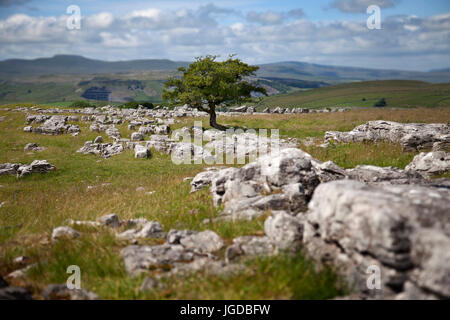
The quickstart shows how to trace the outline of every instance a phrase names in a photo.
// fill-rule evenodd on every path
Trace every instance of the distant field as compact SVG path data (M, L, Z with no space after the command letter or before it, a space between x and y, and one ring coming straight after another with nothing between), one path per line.
M450 106L450 83L436 84L431 84L418 81L396 80L391 80L387 81L377 81L350 83L298 92L278 95L263 98L262 101L256 104L259 110L267 107L274 108L278 106L285 107L320 108L329 107L373 107L376 102L385 97L389 107L401 108L414 107L439 107Z

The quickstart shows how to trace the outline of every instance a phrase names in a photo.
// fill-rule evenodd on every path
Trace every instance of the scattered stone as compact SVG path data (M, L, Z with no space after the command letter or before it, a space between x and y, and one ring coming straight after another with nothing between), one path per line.
M17 173L17 169L22 166L22 164L18 164L4 163L5 164L0 164L0 176L3 175L14 175Z
M166 237L167 243L172 244L180 244L180 240L187 237L198 233L197 231L189 230L175 230L173 229L169 231Z
M35 263L14 271L5 276L6 280L10 281L13 280L20 279L24 279L27 275L28 271L37 266L37 264Z
M208 230L201 232L192 234L185 237L181 237L179 241L181 245L182 245L186 248L191 250L197 253L203 254L208 253L212 253L221 249L225 244L221 238L215 232Z
M19 256L13 259L13 263L23 265L27 264L30 260L30 257L24 256Z
M269 256L277 253L277 249L275 245L268 237L248 236L244 236L233 239L233 244L226 249L225 256L226 261L229 262L235 261L237 259L242 256L247 256L251 257L258 256Z
M103 138L102 136L98 136L94 139L93 143L96 144L103 143Z
M90 141L86 141L83 147L78 150L77 152L84 154L94 154L104 158L108 158L119 154L123 152L124 150L123 145L121 144L102 143L98 144L97 143L93 143Z
M21 165L21 166L17 168L17 177L20 178L26 175L28 175L34 173L47 173L48 171L52 171L56 169L53 165L52 165L46 160L35 160L29 165Z
M11 287L7 286L9 287L0 288L0 300L32 300L32 296L31 294L27 289L18 287Z
M450 169L450 153L446 153L445 151L437 151L433 152L427 153L422 153L416 156L413 160L404 170L409 171L417 172L427 177L432 177L432 176L448 172Z
M41 151L45 149L45 147L40 147L35 143L29 143L24 147L24 151Z
M121 252L127 272L132 276L136 276L143 272L147 272L151 268L163 267L176 262L187 262L192 261L194 257L194 253L185 249L182 245L176 245L162 244L164 245L150 246L138 246L134 245L124 248Z
M98 300L100 299L98 295L92 292L88 291L84 289L68 289L66 284L50 284L41 292L41 296L46 300Z
M117 235L118 240L133 240L143 238L163 238L166 236L163 232L162 226L157 222L151 221L145 221L140 225L140 229L133 229L127 230Z
M65 226L61 226L54 229L53 229L51 238L52 238L53 243L54 242L61 239L74 239L80 237L81 235L79 232L69 227Z
M142 134L138 132L134 132L133 134L132 132L131 139L133 141L143 141L144 139L143 135Z
M150 156L150 152L148 148L144 146L140 145L136 145L134 149L135 153L135 158L145 159L149 157Z
M117 228L120 227L121 224L119 218L116 214L109 214L99 218L98 220L102 225L113 228Z

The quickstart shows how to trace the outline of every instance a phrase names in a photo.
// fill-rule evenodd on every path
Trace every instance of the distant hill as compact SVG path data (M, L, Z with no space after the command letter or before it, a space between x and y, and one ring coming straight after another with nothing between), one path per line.
M31 60L15 59L0 61L0 103L27 102L43 103L54 102L64 102L82 99L92 99L105 101L122 102L133 100L148 101L157 103L161 102L164 83L169 76L175 75L178 68L188 66L189 62L180 62L163 59L136 60L111 62L91 59L75 55L57 55L50 58L40 58ZM391 80L395 79L424 81L432 83L439 83L450 82L450 69L437 70L429 72L416 72L393 70L381 70L351 67L331 66L291 61L266 64L260 65L260 69L252 81L265 88L270 95L296 94L302 91L331 86L338 84L377 80Z
M163 59L155 59L120 61L111 62L91 59L75 55L57 55L50 58L40 58L31 60L15 59L0 61L0 78L46 75L75 74L81 75L94 74L129 73L148 71L174 71L181 66L188 66L190 62L180 62ZM260 69L257 74L262 78L272 78L311 81L338 83L355 81L386 80L398 79L407 80L418 80L436 83L441 82L450 82L450 68L428 72L416 72L396 70L383 70L363 68L321 65L302 62L288 61L260 65Z
M289 78L303 80L322 81L336 83L359 81L382 80L416 80L437 83L450 82L450 69L436 70L429 72L419 72L411 71L391 70L373 69L352 67L332 66L315 64L300 62L280 62L260 65L260 69L257 76L264 77L268 77Z
M40 58L31 60L15 59L0 61L0 73L4 75L11 75L15 76L19 75L26 76L35 75L78 74L96 74L117 73L141 71L169 71L176 70L178 67L190 65L186 62L177 62L165 59L137 60L109 62L105 61L90 59L81 56L71 55L57 55L51 58Z

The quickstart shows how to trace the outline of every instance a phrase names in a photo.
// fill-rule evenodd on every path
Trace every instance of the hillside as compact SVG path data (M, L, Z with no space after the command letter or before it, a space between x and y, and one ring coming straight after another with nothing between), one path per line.
M404 81L391 80L387 81L374 81L354 83L342 84L330 87L319 88L307 91L297 92L286 94L276 95L264 98L257 105L259 109L267 107L274 108L278 106L285 107L293 107L316 108L344 106L347 107L371 107L382 98L386 99L389 107L427 107L450 106L450 83L438 84L432 84L416 81Z
M154 70L165 71L172 71L181 66L187 66L188 62L177 62L165 59L136 60L112 62L90 59L81 56L71 55L57 55L51 58L40 58L32 60L16 59L6 60L0 62L0 76L14 76L12 77L22 76L60 74L94 74L115 73L139 71L150 71Z
M334 83L350 82L355 81L384 80L419 80L433 83L450 82L450 69L435 70L428 72L403 71L399 70L383 70L351 67L333 66L315 64L300 62L280 62L276 63L266 64L261 65L257 76L264 77L268 77L289 78L305 80L322 81Z
M143 100L157 103L161 102L163 83L168 77L176 74L178 66L187 66L189 62L177 62L164 59L119 61L111 62L96 60L74 55L58 55L51 58L42 58L31 60L16 59L0 61L0 104L21 102L40 103L48 103L65 102L82 99L88 99L115 102L123 102L133 100ZM272 99L265 100L264 104L277 105L288 105L292 103L302 103L309 94L303 92L307 90L327 87L337 84L384 79L398 79L419 80L434 83L450 82L450 71L445 69L428 72L414 72L390 70L380 70L320 65L300 62L280 62L261 65L256 77L252 81L265 88L270 95L277 95ZM323 101L322 96L318 101L315 96L313 100L321 103L349 103L348 99L333 101ZM398 90L395 86L398 82L386 82L385 85L395 85L387 91ZM370 95L364 106L373 104ZM359 100L353 98L349 101L358 104ZM402 105L419 103L405 101Z

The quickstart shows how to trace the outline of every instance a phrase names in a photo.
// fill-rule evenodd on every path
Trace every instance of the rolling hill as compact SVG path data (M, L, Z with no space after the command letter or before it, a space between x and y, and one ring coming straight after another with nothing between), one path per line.
M112 62L90 59L81 56L71 55L57 55L50 58L40 58L32 60L14 59L0 61L0 77L11 76L15 77L20 76L46 75L69 74L103 74L142 71L175 71L178 67L190 65L186 62L179 62L163 59L140 60L120 61Z
M383 98L387 99L387 107L401 108L408 107L437 107L450 106L450 83L440 84L430 84L425 82L400 80L389 80L385 81L375 81L341 84L329 87L319 88L311 90L270 96L262 99L259 103L255 104L259 110L269 107L272 108L279 107L323 108L330 107L373 107L376 102Z
M30 102L35 103L45 103L64 102L82 99L89 99L116 102L123 102L133 100L151 101L157 103L161 102L161 96L164 82L168 77L176 74L178 66L188 66L190 62L180 62L162 59L119 61L112 62L90 59L81 56L71 55L57 55L50 58L42 58L30 60L16 59L0 61L0 103ZM259 85L265 87L270 95L277 95L276 99L283 101L292 101L291 97L304 96L302 91L320 88L338 84L374 80L400 79L425 81L433 83L450 82L450 69L437 70L430 72L417 72L390 70L379 70L348 67L330 66L298 62L280 62L261 65L256 77L251 80ZM267 99L268 103L273 100Z

